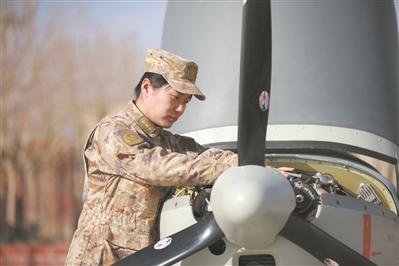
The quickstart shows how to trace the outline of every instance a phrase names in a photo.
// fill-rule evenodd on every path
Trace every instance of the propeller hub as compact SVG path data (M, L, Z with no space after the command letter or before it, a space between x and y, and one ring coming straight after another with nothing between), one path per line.
M292 186L282 173L275 169L251 165L246 166L232 167L225 171L217 180L212 188L211 199L211 203L216 221L228 240L236 245L251 249L265 247L274 241L275 237L283 227L287 221L289 216L296 206L296 201L294 192Z

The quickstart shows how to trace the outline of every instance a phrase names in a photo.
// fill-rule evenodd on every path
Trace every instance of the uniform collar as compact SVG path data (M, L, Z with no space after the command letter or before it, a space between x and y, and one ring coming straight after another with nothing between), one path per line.
M130 101L125 108L125 110L139 126L140 128L153 138L160 134L161 128L153 123L143 115L141 111L139 110L134 101Z

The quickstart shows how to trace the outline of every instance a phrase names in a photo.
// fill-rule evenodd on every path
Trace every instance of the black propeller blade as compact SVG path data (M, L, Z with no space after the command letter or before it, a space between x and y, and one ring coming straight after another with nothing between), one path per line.
M119 261L113 265L117 266L128 265L171 265L203 249L225 236L217 224L212 214L209 217L167 238L163 239L163 241L169 243L166 247L159 249L155 249L156 245L151 245Z
M319 228L311 223L293 214L292 213L283 229L280 231L279 235L289 240L302 248L316 258L323 262L331 259L336 262L341 266L346 265L350 266L359 265L377 265L372 262L336 239L323 231ZM325 264L329 266L334 264Z
M270 93L271 75L271 16L270 1L255 1L248 0L244 6L243 15L240 80L239 105L238 128L238 149L239 165L255 165L264 166L264 162L266 131L269 111L268 106L268 101Z

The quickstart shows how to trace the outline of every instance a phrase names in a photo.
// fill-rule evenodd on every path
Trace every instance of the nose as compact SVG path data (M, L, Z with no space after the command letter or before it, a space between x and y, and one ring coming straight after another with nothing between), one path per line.
M180 105L177 105L176 110L181 116L183 114L186 107L186 105L184 104L179 104Z

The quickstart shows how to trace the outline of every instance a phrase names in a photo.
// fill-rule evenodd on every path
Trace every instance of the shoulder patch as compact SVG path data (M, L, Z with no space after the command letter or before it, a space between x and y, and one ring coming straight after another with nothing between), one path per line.
M149 134L151 134L157 129L152 122L151 122L144 116L137 121L137 123Z
M122 138L125 143L129 145L133 145L138 144L142 142L143 142L143 140L136 132L128 130L123 130L122 133Z

